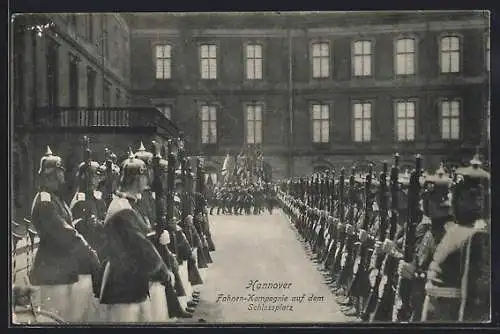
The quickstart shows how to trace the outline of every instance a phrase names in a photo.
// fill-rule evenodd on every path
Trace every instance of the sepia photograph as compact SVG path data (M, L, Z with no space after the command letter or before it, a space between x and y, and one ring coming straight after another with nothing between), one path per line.
M9 27L10 251L10 327L113 325L165 326L271 324L290 325L437 323L491 323L490 12L484 10L452 11L420 11L212 12L12 13Z

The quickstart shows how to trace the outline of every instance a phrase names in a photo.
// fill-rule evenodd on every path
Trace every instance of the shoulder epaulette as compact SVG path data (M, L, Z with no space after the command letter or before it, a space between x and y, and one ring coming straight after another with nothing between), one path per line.
M50 193L46 192L40 192L40 200L43 202L51 202L51 197Z
M105 219L105 223L110 220L109 219L122 210L127 209L132 209L132 208L127 198L121 197L122 196L117 196L117 197L113 199L108 208L108 210Z
M102 198L102 192L100 191L96 191L98 190L94 191L94 196L97 200L101 200Z
M85 201L86 199L85 193L81 192L80 192L76 194L76 201Z

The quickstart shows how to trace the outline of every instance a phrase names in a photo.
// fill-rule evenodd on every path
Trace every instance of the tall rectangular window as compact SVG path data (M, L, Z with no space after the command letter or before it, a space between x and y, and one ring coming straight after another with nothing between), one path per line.
M441 123L441 135L442 139L447 140L458 140L460 137L460 100L443 100L440 105Z
M54 41L50 40L48 44L47 52L46 56L47 72L47 82L48 104L49 107L54 107L58 105L58 91L59 93L58 80L59 69L58 62L58 47Z
M121 93L119 88L117 88L116 91L116 97L115 104L116 106L120 106L121 104Z
M108 59L109 53L109 47L108 34L107 23L106 14L101 14L101 46L102 50L101 51L103 54L104 58Z
M158 105L156 108L159 110L162 115L169 119L171 119L172 113L172 107L168 105Z
M357 76L371 76L372 72L371 66L372 62L372 41L356 41L354 44L353 53L354 75Z
M455 36L449 36L441 38L440 46L441 68L441 73L458 73L460 70L460 38Z
M313 139L312 137L314 143L329 143L329 131L330 130L329 123L329 105L325 104L312 104L312 129Z
M258 144L262 143L262 104L249 104L246 106L247 134L247 144Z
M89 68L87 68L87 105L90 109L95 107L95 97L96 77L96 73L93 69Z
M262 71L263 58L262 51L262 46L258 44L250 44L246 46L246 78L249 80L259 80L263 78Z
M75 56L71 55L70 54L69 75L69 106L72 107L77 107L78 105L78 94L79 90L78 85L79 81L78 76L78 60Z
M103 90L103 105L104 107L108 107L112 104L110 102L111 96L111 91L110 93L111 88L111 84L109 82L105 81L104 83Z
M320 42L322 43L313 43L311 47L313 74L313 78L328 78L330 69L329 68L330 56L329 47L329 43Z
M354 119L354 142L366 142L371 141L371 122L372 104L369 102L361 102L359 103L355 103L353 107Z
M411 75L415 74L415 58L416 52L415 43L415 39L407 38L396 40L396 53L395 57L396 71L396 75Z
M86 14L85 18L86 20L86 39L92 43L93 43L94 39L94 29L93 14Z
M171 45L156 45L156 79L171 79L171 65L172 61L171 52Z
M215 144L217 141L217 111L216 106L210 105L202 105L201 108L201 138L203 144Z
M76 29L77 23L77 18L76 14L69 14L69 24L73 27L71 28Z
M490 35L489 32L486 36L485 54L486 67L487 71L490 71Z
M413 141L415 138L415 115L416 103L413 101L399 101L395 103L396 119L396 127L397 133L396 133L398 141Z
M215 44L206 44L200 46L201 76L202 79L217 79L217 49Z

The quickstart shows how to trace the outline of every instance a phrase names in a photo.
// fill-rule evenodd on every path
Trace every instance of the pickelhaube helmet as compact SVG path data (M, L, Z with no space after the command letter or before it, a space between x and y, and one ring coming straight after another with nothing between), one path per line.
M146 151L146 150L141 140L140 146L138 150L135 154L135 158L139 159L143 161L148 165L151 164L153 157L153 153Z
M428 175L425 179L424 184L423 205L424 213L432 219L441 218L446 218L451 219L453 212L449 194L450 196L449 190L452 184L452 181L446 173L443 162L434 175Z
M122 171L123 173L122 178L122 182L129 179L130 178L145 174L146 174L147 170L147 168L146 164L142 159L138 159L134 157L134 155L130 149L129 154L129 158L124 160L122 164Z
M470 166L463 168L458 168L456 171L457 174L470 179L480 180L482 179L489 180L490 176L490 173L481 168L482 163L479 159L479 157L477 153L470 162Z
M90 161L89 167L90 165L90 171L95 175L101 176L103 175L103 171L101 167L98 162L94 161ZM83 176L84 175L87 164L86 162L81 162L78 167L77 172L77 177Z
M45 155L41 158L40 163L40 165L38 173L40 175L44 173L48 173L57 169L65 170L63 166L62 160L59 156L53 155L53 154L49 146L47 146Z
M470 224L487 214L485 202L487 202L486 197L487 195L484 191L482 181L489 180L490 174L481 168L481 162L477 154L471 161L471 166L456 169L456 174L462 178L455 183L452 199L453 197L453 206L458 223L463 224Z

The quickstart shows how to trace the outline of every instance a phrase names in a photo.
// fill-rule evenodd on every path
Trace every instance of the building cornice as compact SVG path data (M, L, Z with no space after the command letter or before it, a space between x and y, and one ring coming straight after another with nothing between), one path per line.
M118 13L113 14L113 15L119 23L123 29L125 29L127 33L130 33L130 29L126 21L122 16L122 14Z
M121 73L114 69L109 65L109 60L104 60L104 68L103 67L103 62L97 47L93 45L91 46L87 43L83 42L81 38L58 17L52 16L51 18L55 24L54 32L52 36L57 41L61 39L66 41L72 48L80 54L94 66L100 70L104 69L105 72L106 76L122 86L127 90L130 90L131 86L129 81L123 77Z
M319 36L353 36L361 34L377 34L432 31L453 31L471 29L486 29L490 26L487 21L482 19L471 19L469 20L443 21L435 21L415 23L409 23L386 25L370 25L352 26L297 29L293 29L289 30L293 37L308 36L312 37ZM270 37L283 38L287 37L288 30L284 29L222 29L193 29L188 31L189 37L214 37L218 38L231 37ZM185 33L180 29L131 29L132 37L178 37Z

